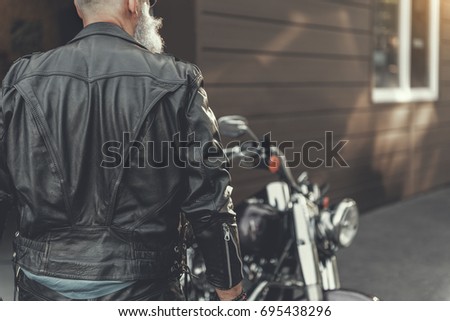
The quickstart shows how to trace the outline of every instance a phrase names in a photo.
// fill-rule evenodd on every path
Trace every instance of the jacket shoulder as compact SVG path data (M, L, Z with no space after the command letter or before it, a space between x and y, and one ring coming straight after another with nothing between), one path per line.
M36 52L31 54L25 55L15 60L8 71L2 83L2 87L11 87L15 85L19 81L29 73L33 61L46 54L41 52Z
M14 62L8 71L4 79L3 78L2 87L4 88L14 86L18 79L19 79L25 74L31 58L33 54L28 54L30 55L23 56L14 61Z
M166 60L167 64L171 66L174 70L175 74L177 74L179 78L184 79L188 85L192 85L199 86L203 81L203 76L201 71L199 67L193 63L182 60L175 56L168 54L161 54L161 59Z

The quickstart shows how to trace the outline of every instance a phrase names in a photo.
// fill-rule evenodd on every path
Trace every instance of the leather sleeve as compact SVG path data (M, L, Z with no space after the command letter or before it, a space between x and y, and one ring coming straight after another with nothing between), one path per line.
M3 90L0 90L0 240L3 233L4 227L6 220L7 214L10 210L12 197L10 189L9 178L7 169L6 164L5 145L4 147L7 124L6 119L3 107Z
M231 196L230 175L226 168L227 159L223 152L216 119L208 104L207 93L200 84L194 91L185 114L185 130L187 134L187 143L184 150L183 157L187 165L185 169L187 184L187 196L182 206L182 210L193 227L196 240L205 259L208 280L215 288L227 290L242 282L242 265L236 220L236 215L234 211Z

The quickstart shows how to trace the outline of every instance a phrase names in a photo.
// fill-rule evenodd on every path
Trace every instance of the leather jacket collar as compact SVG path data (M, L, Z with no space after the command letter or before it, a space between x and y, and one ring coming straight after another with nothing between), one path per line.
M144 49L147 49L143 45L138 42L131 36L120 27L114 23L104 22L97 22L88 25L75 36L75 38L68 42L70 43L68 44L76 42L84 38L95 35L104 35L108 36L117 37L132 43Z

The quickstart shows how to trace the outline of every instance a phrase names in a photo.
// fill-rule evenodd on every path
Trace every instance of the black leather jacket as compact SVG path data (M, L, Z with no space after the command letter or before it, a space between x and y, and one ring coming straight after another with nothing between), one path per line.
M88 26L69 44L46 53L30 55L19 60L13 65L3 82L0 113L1 152L0 157L0 201L14 200L20 214L20 226L14 242L16 264L38 275L88 280L129 280L166 278L178 272L180 252L180 212L189 220L206 261L208 280L217 288L228 289L241 282L242 274L235 214L232 209L230 179L226 168L215 117L209 107L206 94L202 86L203 78L198 68L169 56L151 54L120 28L110 23L97 23Z

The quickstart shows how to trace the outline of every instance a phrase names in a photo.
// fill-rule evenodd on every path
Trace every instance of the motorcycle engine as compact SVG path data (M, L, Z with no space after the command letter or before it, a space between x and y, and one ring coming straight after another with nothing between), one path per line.
M237 208L236 211L238 214L238 225L241 248L243 255L247 255L270 259L279 256L282 244L283 236L283 223L280 214L276 209L265 203L256 202L247 202Z

